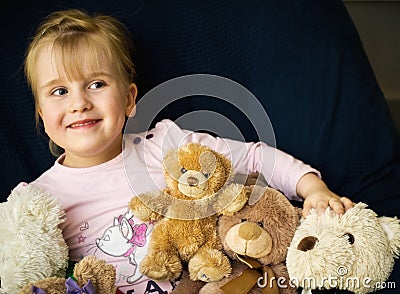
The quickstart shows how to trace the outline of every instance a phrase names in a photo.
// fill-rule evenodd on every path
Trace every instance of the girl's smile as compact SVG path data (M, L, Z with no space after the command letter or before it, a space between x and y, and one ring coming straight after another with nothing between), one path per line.
M99 119L83 119L85 120L80 120L73 123L67 126L67 128L76 129L82 129L91 128L99 124L102 121Z

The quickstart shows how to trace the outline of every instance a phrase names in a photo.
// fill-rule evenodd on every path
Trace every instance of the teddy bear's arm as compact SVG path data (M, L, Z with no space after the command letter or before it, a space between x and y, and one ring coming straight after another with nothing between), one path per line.
M158 191L154 192L144 193L139 195L132 198L128 206L131 211L132 211L134 216L144 221L155 221L163 217L156 211L158 206L156 204L157 199L161 198L163 191ZM153 209L149 208L143 201L150 203ZM154 202L154 206L152 205Z
M217 205L221 207L220 214L230 216L236 212L242 209L248 200L249 194L248 190L246 190L242 184L232 183L227 186L220 194L218 198ZM224 204L228 203L228 205Z

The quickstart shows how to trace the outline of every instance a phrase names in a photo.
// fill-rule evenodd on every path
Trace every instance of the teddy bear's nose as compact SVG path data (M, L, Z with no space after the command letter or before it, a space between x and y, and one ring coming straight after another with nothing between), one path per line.
M188 185L191 186L197 186L199 182L199 180L195 177L188 177L187 180Z
M245 240L254 240L258 238L261 235L262 231L260 227L256 223L248 222L244 222L246 223L242 223L240 227L238 232L240 237Z
M299 242L297 249L303 251L307 251L313 249L315 245L318 240L316 237L312 236L308 236L304 238Z

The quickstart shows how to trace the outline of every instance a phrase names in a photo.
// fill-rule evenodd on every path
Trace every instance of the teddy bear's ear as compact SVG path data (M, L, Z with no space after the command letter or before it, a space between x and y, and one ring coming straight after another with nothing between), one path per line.
M214 153L210 151L204 151L200 154L199 161L200 165L203 171L205 171L208 173L212 174L215 170L217 163L217 159Z
M248 204L251 206L255 205L259 200L263 197L267 190L267 187L263 186L256 185L252 186L251 187L251 192L249 197Z
M400 220L395 217L379 217L379 222L386 234L389 242L390 249L393 255L394 255L399 258L400 252Z
M173 179L176 180L180 177L179 171L181 170L181 166L180 166L178 149L171 149L164 155L163 164L164 171Z

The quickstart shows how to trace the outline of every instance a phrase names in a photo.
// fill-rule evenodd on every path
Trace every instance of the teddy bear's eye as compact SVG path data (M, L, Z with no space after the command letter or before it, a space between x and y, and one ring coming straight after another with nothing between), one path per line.
M263 222L259 221L259 222L256 223L261 227L263 227Z
M347 239L350 244L354 244L355 239L353 235L349 233L345 233L343 236L347 238Z
M241 219L241 223L246 222L248 220L246 219Z
M182 173L186 173L188 171L186 169L182 167L181 170Z
M206 177L204 178L208 178L210 174L208 173L204 173L202 174Z

